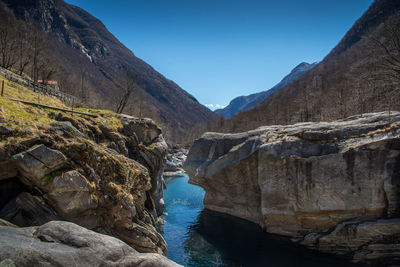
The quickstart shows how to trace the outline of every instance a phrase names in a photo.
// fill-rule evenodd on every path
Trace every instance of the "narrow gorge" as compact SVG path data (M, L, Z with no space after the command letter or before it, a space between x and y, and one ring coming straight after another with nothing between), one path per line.
M96 266L149 267L253 267L278 266L313 267L400 266L400 0L326 1L250 1L240 0L162 1L0 0L0 267Z

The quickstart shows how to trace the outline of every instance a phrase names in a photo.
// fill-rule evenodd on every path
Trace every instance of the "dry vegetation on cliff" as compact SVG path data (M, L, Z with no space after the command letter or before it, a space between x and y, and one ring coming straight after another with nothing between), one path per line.
M125 89L121 77L121 72L128 71L137 76L136 85L128 99L124 113L134 116L152 118L164 131L165 138L171 143L181 142L187 131L196 125L217 118L215 114L207 108L199 104L197 100L172 81L166 78L136 56L108 31L102 22L77 6L70 5L61 0L50 1L46 0L31 1L15 0L0 0L0 7L0 30L8 31L9 37L4 41L9 49L4 53L11 62L6 64L0 59L0 66L21 73L27 73L34 80L48 80L50 74L52 80L57 80L61 90L82 99L89 106L102 109L116 110ZM22 56L19 55L20 47L13 47L14 39L18 40L18 44L24 44ZM25 64L24 69L20 72L20 60ZM42 42L38 42L38 50L33 44L35 39ZM21 34L13 34L20 31ZM38 62L34 61L36 57Z
M160 130L151 120L129 117L105 110L79 108L78 110L99 116L95 118L22 103L11 100L7 97L16 98L62 108L70 109L56 98L35 93L29 89L9 81L3 77L5 81L5 94L0 100L0 216L20 226L38 225L54 219L69 220L91 229L119 237L139 251L165 254L167 249L165 242L155 228L157 218L163 211L160 200L162 196L161 172L167 147ZM55 155L54 158L47 159L48 155Z

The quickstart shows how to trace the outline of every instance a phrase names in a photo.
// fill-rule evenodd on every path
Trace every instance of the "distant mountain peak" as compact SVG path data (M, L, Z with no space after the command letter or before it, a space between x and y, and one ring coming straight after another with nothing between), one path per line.
M317 62L311 63L303 62L299 64L290 72L292 73L304 70L306 70L304 69L309 70L310 68L311 65L312 67L316 65L317 64L319 63Z
M272 88L266 91L264 91L245 96L240 96L233 99L229 104L229 105L222 109L215 110L214 112L228 119L240 112L245 111L250 109L257 104L265 99L270 95L281 88L289 84L301 76L308 71L315 67L319 63L317 62L311 63L303 62L298 64L295 68L276 85Z
M400 94L398 88L398 70L387 65L393 55L389 51L398 51L398 41L396 32L400 23L400 0L375 0L364 14L357 20L340 41L319 64L307 73L267 98L250 110L238 114L224 125L225 131L247 131L264 125L281 124L288 124L312 121L330 121L345 118L351 115L398 109L400 101Z

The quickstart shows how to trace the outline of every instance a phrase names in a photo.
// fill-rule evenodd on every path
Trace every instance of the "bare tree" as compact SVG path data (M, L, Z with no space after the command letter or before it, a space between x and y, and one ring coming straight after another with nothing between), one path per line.
M344 118L346 117L346 113L345 108L346 110L345 100L346 102L345 94L345 90L343 85L342 85L337 89L336 94L337 92L337 104L339 107L339 116L340 118Z
M16 39L13 33L12 22L8 20L0 27L0 61L1 59L0 65L4 68L8 69L12 67L16 62L17 55L16 57L17 44Z
M122 95L119 100L118 99L116 113L122 113L124 109L128 102L130 96L135 87L137 87L137 77L136 73L131 70L123 70L119 75L119 81L118 86L123 89ZM140 107L140 114L141 112L141 102L139 103Z
M40 69L40 61L41 57L45 54L44 52L46 47L44 39L45 37L39 30L34 28L32 31L31 49L32 53L32 78L36 83L38 80Z
M388 76L397 80L400 80L400 23L398 22L393 24L385 24L383 31L383 36L377 37L370 35L370 37L377 48L383 50L385 55L384 62L379 66L386 71L384 74Z
M143 109L143 103L142 99L138 99L140 100L136 101L138 105L138 117L141 118L143 114L142 115Z
M18 23L17 24L16 45L17 51L17 62L16 71L17 69L19 75L23 75L24 71L29 64L30 64L32 57L30 50L31 50L31 46L29 40L29 31L25 24L20 22Z
M77 89L79 86L76 77L70 73L69 73L64 70L58 72L58 81L60 88L61 91L77 96L79 96Z
M391 88L394 88L392 93L389 92L387 98L387 104L389 120L390 120L392 107L392 98L400 88L399 86L400 82L400 20L397 18L393 18L391 21L387 22L383 25L383 29L380 35L376 36L373 34L369 34L369 37L372 41L375 47L383 53L383 63L376 65L380 70L379 72L380 76L378 79L382 80L383 77L384 82L392 84Z
M311 103L311 93L307 85L305 83L302 88L303 88L302 92L303 108L301 115L301 121L309 121L311 118L310 101Z
M50 81L56 72L55 68L53 66L52 68L51 60L45 60L41 59L39 60L38 69L41 80L41 83L47 86L49 79ZM39 76L38 77L39 79Z
M86 70L84 69L81 70L80 85L80 92L81 98L85 104L86 103L88 102L87 88L85 88L85 82Z

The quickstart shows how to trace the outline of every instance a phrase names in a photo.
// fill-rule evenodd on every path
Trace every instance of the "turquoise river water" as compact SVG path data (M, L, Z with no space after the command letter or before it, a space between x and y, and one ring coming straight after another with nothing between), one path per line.
M268 234L255 224L229 216L205 210L203 204L204 190L200 187L188 184L189 177L166 178L167 189L163 192L166 206L165 222L163 230L163 234L168 246L168 258L182 265L198 267L209 266L239 266L248 267L269 266L273 267L278 266L353 266L345 261L332 256L315 252L296 245L286 238Z

